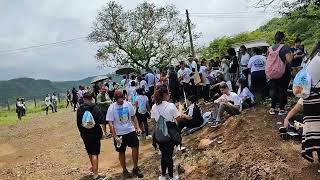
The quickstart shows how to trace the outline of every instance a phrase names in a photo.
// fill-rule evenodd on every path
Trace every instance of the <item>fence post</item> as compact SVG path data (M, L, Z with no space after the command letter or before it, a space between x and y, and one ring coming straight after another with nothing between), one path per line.
M60 105L60 93L56 94L58 95L58 101Z
M34 105L36 109L37 106L36 97L34 97Z
M9 99L7 99L7 103L8 111L10 111L10 106Z

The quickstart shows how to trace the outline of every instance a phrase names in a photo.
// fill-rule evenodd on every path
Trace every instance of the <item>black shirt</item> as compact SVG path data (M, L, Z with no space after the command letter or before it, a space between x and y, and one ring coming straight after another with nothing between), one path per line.
M81 105L77 111L77 123L78 129L82 137L86 137L90 136L90 137L94 136L98 138L100 137L101 138L103 134L100 124L103 124L103 116L98 106L92 103L85 103ZM84 114L85 111L90 111L93 117L95 122L95 126L93 128L89 129L86 128L82 126L82 118Z
M300 67L303 60L303 58L301 57L297 58L295 58L292 60L291 67ZM291 52L293 53L296 53L296 55L303 55L304 53L301 49L297 48L291 48Z
M231 58L230 69L229 68L229 73L237 73L237 72L239 68L239 64L238 60L236 56L235 56Z

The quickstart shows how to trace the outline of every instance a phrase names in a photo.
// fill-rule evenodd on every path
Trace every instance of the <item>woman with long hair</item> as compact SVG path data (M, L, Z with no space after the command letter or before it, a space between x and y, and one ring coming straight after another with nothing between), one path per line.
M171 134L171 132L179 132L176 121L180 119L180 113L177 108L173 103L168 102L170 99L170 95L167 86L161 85L156 88L154 95L154 99L155 103L152 107L151 114L151 119L157 121L158 121L161 116L165 119L168 130L170 137L174 137ZM161 175L158 180L166 180L166 172L168 171L169 176L170 180L177 180L179 176L174 176L173 173L174 166L173 163L173 157L174 147L182 142L177 142L172 138L170 138L170 142L158 142L153 135L153 144L154 146L158 145L161 152Z

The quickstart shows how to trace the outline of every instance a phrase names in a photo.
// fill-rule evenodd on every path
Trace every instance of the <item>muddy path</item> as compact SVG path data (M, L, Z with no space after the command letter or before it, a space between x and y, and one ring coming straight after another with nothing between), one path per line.
M3 126L0 127L0 180L13 179L87 179L89 163L83 144L76 126L75 114L69 110L63 110L55 114L43 115L32 118L32 120L26 123L21 123L17 125ZM100 157L100 170L106 174L112 174L121 172L118 160L118 156L114 149L113 143L111 139L102 140L102 151ZM142 162L148 159L154 152L149 142L142 142L140 147L141 151L140 158ZM127 160L129 164L129 169L131 169L131 160L130 151L128 150L128 156Z

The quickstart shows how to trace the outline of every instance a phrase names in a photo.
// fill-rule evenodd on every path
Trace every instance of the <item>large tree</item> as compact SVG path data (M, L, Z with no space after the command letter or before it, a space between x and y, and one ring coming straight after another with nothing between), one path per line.
M111 1L102 8L93 24L93 30L88 37L89 41L101 44L104 44L97 50L96 58L106 66L113 67L120 65L126 65L138 69L151 70L153 67L158 68L167 67L172 61L188 55L190 51L189 46L186 22L180 18L179 10L178 12L174 6L156 7L154 4L146 2L139 5L133 10L125 11L121 5L113 1ZM195 40L198 36L194 34Z

